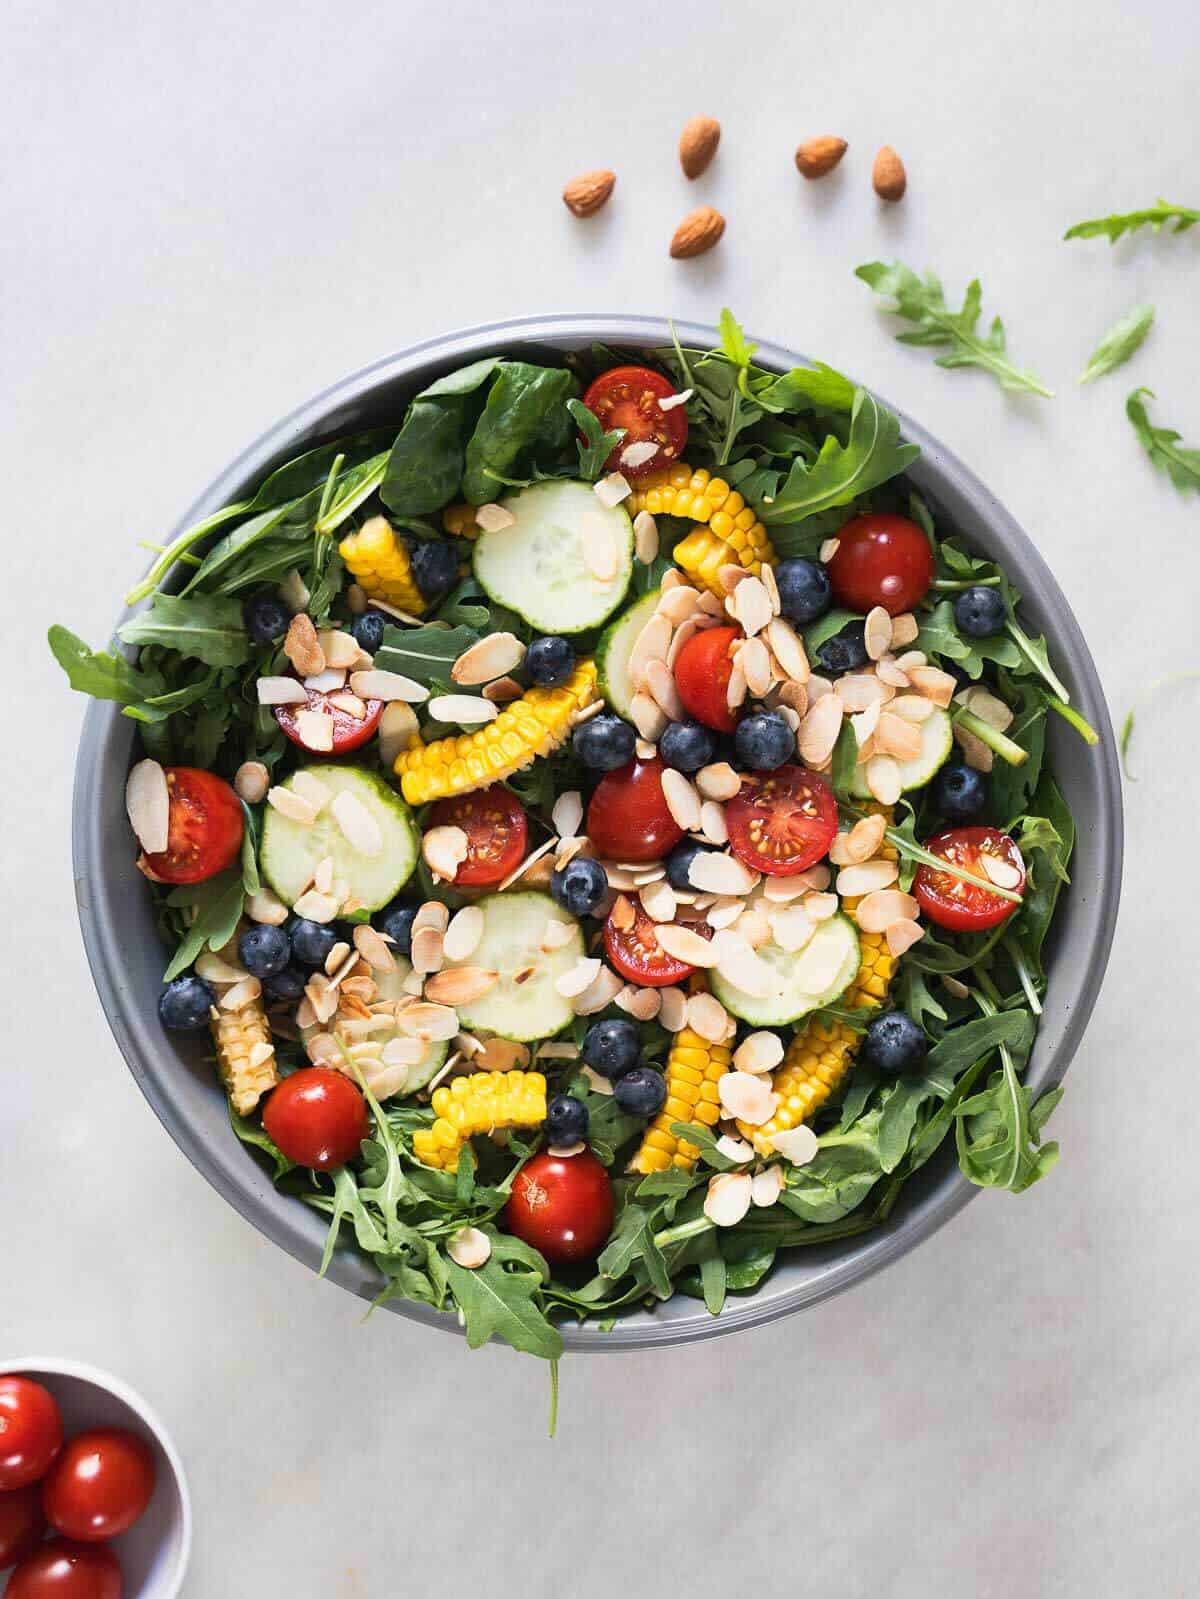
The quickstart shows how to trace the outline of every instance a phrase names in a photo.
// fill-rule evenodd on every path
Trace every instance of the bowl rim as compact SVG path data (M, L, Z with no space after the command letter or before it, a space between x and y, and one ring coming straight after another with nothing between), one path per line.
M76 762L72 814L72 842L77 904L87 959L108 1024L136 1082L164 1126L195 1167L255 1227L314 1271L322 1248L300 1223L320 1220L295 1200L277 1193L263 1170L232 1137L227 1148L216 1148L173 1108L169 1085L173 1066L132 997L105 916L97 916L91 889L92 863L103 858L97 807L91 804L90 777L121 718L118 705L91 700L84 721ZM1095 748L1099 893L1086 907L1091 957L1078 982L1062 1035L1036 1081L1039 1087L1062 1079L1087 1027L1107 967L1119 906L1123 852L1123 808L1116 746L1098 673L1080 626L1035 544L989 489L942 442L871 389L899 418L904 438L919 444L923 455L906 474L915 483L928 482L935 500L951 492L970 501L1008 557L1015 548L1042 610L1060 662L1067 658L1078 704L1101 735ZM620 347L662 348L674 333L686 347L712 348L718 332L706 324L645 315L567 313L496 320L439 334L367 364L327 386L260 434L200 494L171 532L172 536L224 504L298 448L338 435L338 410L388 385L429 378L429 369L469 361L505 344L545 344L566 352L595 341ZM560 1324L569 1350L623 1351L724 1336L816 1304L902 1257L954 1217L980 1191L955 1168L915 1200L899 1226L882 1226L855 1237L848 1252L829 1262L819 1277L772 1295L760 1292L727 1302L719 1318L702 1310L657 1319L643 1312L619 1320L608 1333L589 1322ZM363 1298L374 1298L379 1280L349 1246L339 1246L326 1275ZM446 1331L461 1333L456 1316L408 1301L387 1301L387 1309ZM759 340L755 360L765 367L783 370L808 359L770 340Z

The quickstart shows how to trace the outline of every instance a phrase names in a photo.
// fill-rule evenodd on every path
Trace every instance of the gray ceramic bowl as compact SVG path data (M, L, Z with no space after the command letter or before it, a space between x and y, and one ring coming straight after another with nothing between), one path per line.
M234 1137L203 1045L163 1033L155 1014L163 959L144 885L134 866L122 795L135 729L111 704L94 703L87 714L78 759L74 800L73 843L78 909L89 962L112 1030L138 1084L175 1141L201 1172L252 1224L315 1270L321 1257L325 1224L303 1204L277 1194L266 1172ZM1117 915L1123 843L1119 774L1107 710L1090 652L1059 587L1029 538L987 489L935 439L902 415L904 434L924 451L910 477L943 517L975 547L1001 561L1025 596L1024 613L1034 632L1044 632L1078 707L1103 735L1093 750L1053 717L1047 755L1079 824L1072 888L1063 900L1052 935L1049 991L1028 1080L1038 1090L1062 1077L1081 1039L1103 978ZM439 375L491 352L550 356L597 341L624 347L657 347L669 342L668 325L660 319L617 316L561 316L496 323L436 338L351 375L273 426L212 483L180 523L180 529L237 498L282 460L339 435L399 419L408 398ZM608 1334L588 1325L563 1327L569 1348L615 1350L677 1343L728 1333L803 1309L857 1282L915 1247L960 1210L974 1194L946 1148L904 1190L886 1225L863 1236L786 1256L754 1297L731 1300L717 1319L683 1296L622 1320ZM332 1279L365 1298L379 1287L370 1265L344 1247L331 1266ZM397 1303L387 1308L446 1330L456 1330L456 1320L423 1307ZM717 340L712 327L676 325L683 344L710 348ZM800 359L782 348L760 342L757 360L783 370Z

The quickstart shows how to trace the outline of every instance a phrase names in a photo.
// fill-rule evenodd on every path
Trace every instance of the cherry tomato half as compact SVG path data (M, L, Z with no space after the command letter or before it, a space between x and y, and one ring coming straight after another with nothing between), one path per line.
M796 765L785 765L767 773L744 773L739 793L726 803L725 815L731 851L748 867L772 876L793 876L818 863L826 854L838 831L837 801L828 782L818 774Z
M20 1376L0 1376L0 1490L13 1490L27 1486L42 1477L58 1455L63 1443L63 1429L58 1405L48 1390L39 1383Z
M642 986L670 986L693 974L693 966L668 954L657 941L655 924L636 897L632 899L635 915L633 925L624 928L617 925L612 912L605 921L604 934L605 947L610 962L623 976ZM689 925L692 930L705 937L711 937L712 930L705 921Z
M591 1151L584 1150L569 1157L542 1151L532 1157L515 1178L504 1218L508 1230L539 1251L552 1263L574 1262L594 1255L609 1237L615 1208L608 1172Z
M663 762L656 757L650 760L637 760L604 775L590 799L587 814L587 834L599 856L620 862L639 863L661 859L682 839L683 833L668 808L662 787Z
M0 1493L0 1571L26 1557L39 1543L46 1526L41 1504L41 1493L38 1485L31 1484L23 1488Z
M342 1166L356 1154L369 1130L367 1107L362 1093L348 1077L328 1067L304 1067L287 1077L270 1093L263 1115L263 1127L285 1156L295 1164L322 1171Z
M244 828L244 818L241 803L231 786L215 774L198 768L178 766L165 768L169 795L168 846L164 852L143 855L139 863L146 875L157 881L175 884L189 884L205 880L228 868L240 853Z
M692 717L716 731L731 732L736 724L736 715L728 706L727 691L732 672L731 647L742 635L737 627L715 627L696 633L684 644L675 660L674 671L677 690L685 708Z
M98 1544L78 1544L65 1539L54 1539L40 1546L20 1564L10 1577L4 1599L122 1599L124 1586L119 1562L110 1549Z
M384 701L375 698L365 699L353 695L364 708L363 717L357 717L333 701L334 697L348 693L345 688L326 691L307 686L308 706L298 703L272 706L272 711L279 726L290 741L308 752L336 756L346 754L365 744L376 733L384 708ZM299 714L307 710L330 717L332 721L332 746L328 749L320 749L305 743L300 731Z
M583 404L597 416L605 430L622 427L626 434L604 465L609 472L619 470L628 478L639 478L680 458L687 438L688 426L685 408L682 404L663 411L659 402L675 393L674 385L667 377L646 367L622 366L603 373L590 385L583 397ZM623 452L633 444L652 443L657 446L656 453L643 462L631 466L622 459Z
M934 561L929 539L917 524L896 514L868 513L846 523L837 533L838 548L827 566L835 597L841 605L863 613L882 605L893 616L909 610L923 598L934 578Z
M142 1438L122 1428L97 1428L70 1438L43 1485L43 1506L47 1520L61 1535L80 1542L99 1542L115 1537L129 1529L144 1512L154 1492L156 1469L152 1451Z
M526 815L515 795L501 783L440 801L430 813L429 826L455 826L467 833L468 851L454 878L455 886L480 887L495 884L508 875L522 860L527 848L528 830Z
M936 924L954 931L982 931L997 925L1019 908L1018 904L986 889L929 866L921 864L914 879L913 893L925 914ZM1026 878L1024 862L1014 840L996 828L975 826L948 830L927 841L924 848L976 876L986 879L985 857L1003 863L1010 871L1001 871L1006 878L1016 871L1019 879L1001 885L1022 895Z

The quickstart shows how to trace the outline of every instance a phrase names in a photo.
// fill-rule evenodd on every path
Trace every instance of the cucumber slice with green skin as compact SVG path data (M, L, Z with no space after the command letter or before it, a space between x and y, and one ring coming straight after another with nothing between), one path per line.
M408 1096L427 1086L445 1062L449 1051L449 1043L431 1040L417 1062L406 1066L389 1066L361 1059L358 1064L368 1086L377 1099L382 1100L401 1094ZM392 1001L411 998L403 986L412 969L411 962L397 955L395 971L373 973L380 1001ZM370 1040L381 1049L397 1037L411 1041L397 1026L371 1033ZM318 1024L301 1030L301 1038L305 1046L316 1033L337 1032L337 1023L332 1021L324 1026Z
M729 983L714 969L710 974L712 991L730 1013L756 1027L776 1027L795 1022L811 1012L835 1001L851 984L859 969L861 955L857 931L847 916L838 914L819 924L806 946L798 952L787 952L770 940L756 951L778 974L778 986L766 997L750 995Z
M948 712L936 706L921 726L922 746L920 754L912 760L899 762L902 791L907 791L921 787L928 783L949 757L953 748L952 722ZM856 767L851 787L852 796L867 799L872 797L866 782L866 764Z
M624 509L604 507L590 485L573 479L541 482L504 499L502 505L516 520L504 529L482 533L474 543L473 567L476 580L493 600L515 611L540 633L572 635L601 625L623 599L632 573L633 532L631 520ZM597 578L585 560L585 550L606 539L611 540L616 556L616 571L607 581Z
M382 776L354 766L314 765L302 769L330 791L330 797L311 826L292 820L270 805L264 809L259 865L270 886L290 908L310 885L317 867L325 858L333 858L335 880L369 912L388 904L413 874L421 839L407 804ZM351 793L374 819L382 836L382 848L378 854L364 855L353 847L341 829L330 807L339 793ZM280 786L290 790L295 784L295 773Z
M456 1007L463 1028L494 1033L508 1039L522 1042L548 1038L570 1024L574 1017L572 1002L557 993L554 981L579 963L586 953L580 924L547 895L533 891L497 893L477 901L484 915L484 930L478 945L466 960L446 963L445 969L466 965L499 973L499 981L481 997ZM550 921L568 926L571 935L562 946L547 952L541 947Z
M623 718L630 719L634 686L629 673L629 664L633 648L640 633L653 615L660 597L660 590L654 590L633 603L603 631L594 654L598 672L598 691L614 711Z

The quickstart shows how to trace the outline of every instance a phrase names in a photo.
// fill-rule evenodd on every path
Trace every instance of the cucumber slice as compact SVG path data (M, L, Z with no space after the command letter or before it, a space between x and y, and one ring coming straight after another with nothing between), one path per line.
M660 590L654 590L632 604L604 630L597 644L595 659L598 671L598 691L617 714L627 719L631 718L631 707L634 689L629 673L629 661L637 638L654 613L660 596Z
M398 1095L410 1095L427 1086L445 1062L450 1047L447 1042L431 1041L418 1061L406 1067L393 1067L365 1060L358 1061L365 1080L377 1099L382 1100ZM397 954L395 971L374 974L379 1000L390 1001L410 998L403 985L412 970L411 963ZM381 1049L395 1038L408 1038L396 1026L370 1034L371 1041ZM336 1023L323 1026L318 1024L301 1030L301 1039L306 1044L316 1033L336 1030Z
M922 746L920 754L912 760L899 762L902 790L907 791L921 787L928 783L948 758L953 748L952 722L949 713L936 706L932 713L921 726ZM871 798L866 781L866 766L862 765L856 768L850 792L856 797Z
M270 806L265 807L260 850L260 868L272 888L290 908L311 884L317 866L328 857L334 861L334 878L370 912L387 904L411 876L418 857L419 835L406 802L380 775L353 766L313 765L302 770L329 791L330 797L311 826L298 823ZM354 848L342 831L331 809L334 798L340 793L351 793L373 818L382 835L383 847L377 855L364 855ZM280 786L293 790L298 772Z
M730 1013L755 1026L774 1027L797 1021L810 1012L835 1001L854 980L860 966L860 949L857 931L848 917L838 914L819 924L805 948L796 953L787 952L770 940L756 952L779 973L778 989L765 997L752 996L728 983L715 970L710 973L713 992Z
M499 531L483 532L475 542L473 561L475 578L492 599L518 613L540 633L574 635L600 625L610 616L626 593L632 570L633 533L630 518L621 507L605 508L589 485L572 479L541 482L504 499L503 506L516 520ZM608 580L598 579L585 561L585 548L607 537L616 551L616 571Z
M477 902L484 915L484 930L478 946L466 960L447 963L447 967L470 966L499 972L499 982L480 998L458 1006L459 1019L465 1028L493 1033L512 1040L525 1041L548 1038L570 1024L574 1017L572 1004L555 990L554 981L577 964L584 956L583 934L576 921L547 895L533 891L492 894ZM547 953L541 946L550 921L569 927L571 935L563 945ZM518 975L528 974L521 983L516 981Z

